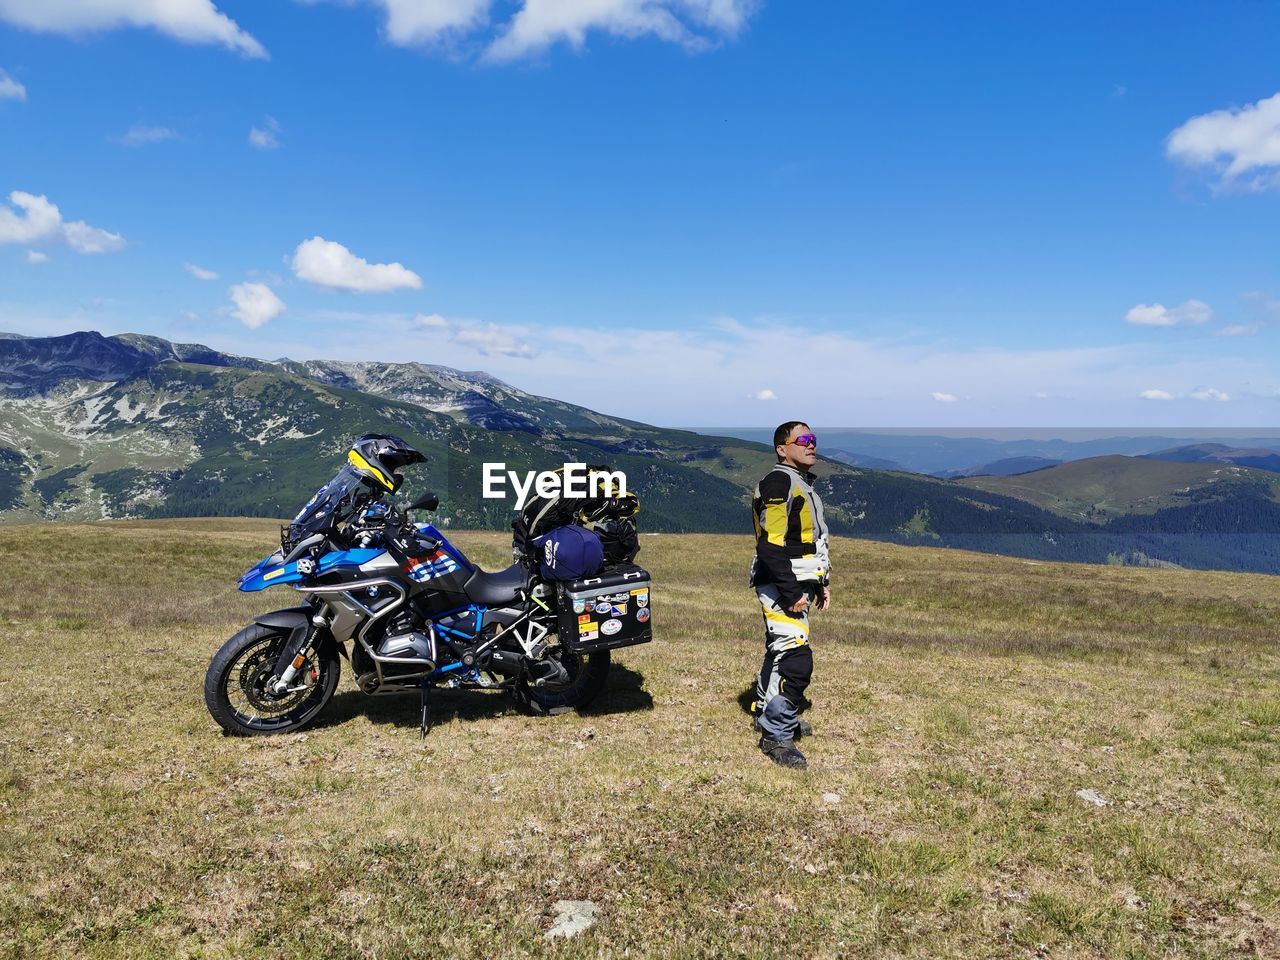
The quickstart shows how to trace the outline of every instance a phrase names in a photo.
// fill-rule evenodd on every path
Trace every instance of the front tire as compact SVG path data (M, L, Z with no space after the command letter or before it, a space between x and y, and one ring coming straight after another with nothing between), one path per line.
M339 679L341 661L332 649L315 651L295 679L296 691L276 699L266 691L266 683L271 679L274 662L289 635L288 631L253 623L231 637L214 656L205 678L204 697L209 713L229 735L256 736L286 733L298 730L314 720L333 695Z
M567 683L534 686L525 678L521 678L512 692L518 704L532 713L552 715L583 707L593 700L604 689L611 662L610 651L606 650L582 654L561 647L553 649L552 656L558 649L560 662L570 676Z

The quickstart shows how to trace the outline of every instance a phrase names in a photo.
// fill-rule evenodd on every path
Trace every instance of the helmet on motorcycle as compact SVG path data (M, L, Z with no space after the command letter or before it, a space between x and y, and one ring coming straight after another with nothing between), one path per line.
M411 464L425 462L426 457L398 437L380 434L366 434L355 441L348 455L348 462L358 473L372 481L373 486L395 492L403 482L403 468Z

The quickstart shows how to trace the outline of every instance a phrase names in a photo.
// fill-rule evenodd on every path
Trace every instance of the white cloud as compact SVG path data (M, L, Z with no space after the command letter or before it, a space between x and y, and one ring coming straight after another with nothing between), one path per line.
M124 238L118 234L90 226L82 221L63 224L63 233L65 241L72 249L84 254L97 254L115 252L125 247Z
M1188 166L1212 170L1217 176L1218 188L1261 190L1280 185L1280 92L1270 97L1237 109L1224 109L1193 117L1171 133L1166 141L1166 153L1170 159Z
M231 313L248 327L256 329L264 325L285 311L286 305L266 284L255 282L246 282L230 287L229 295L235 306Z
M38 251L32 250L28 250L25 255L26 262L29 264L40 264L48 262L50 258L48 254Z
M364 2L385 12L385 35L391 43L403 46L440 44L455 39L467 39L482 33L486 60L509 61L540 51L562 41L581 49L591 30L622 38L650 36L680 45L692 51L710 48L721 40L737 36L760 0L524 0L499 6L517 8L513 16L488 31L494 0L331 0L342 3ZM326 0L299 0L313 5Z
M767 389L762 389L753 395L753 399L761 401L769 401L776 400L777 396L774 390L765 388Z
M1226 402L1230 400L1229 394L1225 392L1212 387L1199 387L1189 393L1190 398L1197 400L1219 402Z
M1194 299L1189 299L1179 306L1168 308L1158 303L1150 305L1142 304L1136 305L1126 313L1125 320L1130 324L1166 327L1180 325L1200 325L1213 319L1213 311L1207 303Z
M1182 397L1204 401L1225 402L1230 400L1230 394L1212 387L1198 387L1184 394L1178 394ZM1166 390L1156 389L1143 390L1139 395L1142 399L1160 401L1170 401L1175 399L1175 395Z
M707 49L719 38L735 36L756 5L752 0L524 0L523 5L488 49L486 57L499 61L513 60L563 41L576 48L584 47L588 32L594 30L622 38L650 36L695 50Z
M151 28L185 43L198 44L217 44L251 58L265 58L267 53L260 43L217 9L212 0L0 0L0 19L32 30L77 35L90 31L132 27Z
M935 401L943 403L956 403L960 399L956 395L944 392L932 392L931 395Z
M373 0L386 11L386 35L391 42L403 46L435 42L450 33L464 33L483 26L487 21L491 0Z
M538 354L528 343L518 339L495 324L477 323L475 325L460 327L453 330L452 339L456 343L470 347L485 356L503 356L519 358L532 358Z
M184 269L196 278L203 281L211 281L219 279L219 274L215 272L201 267L192 263L184 263Z
M353 254L343 245L316 236L299 244L292 259L292 267L297 277L324 287L360 293L373 292L387 292L403 289L421 289L423 283L418 275L397 262L386 264L373 264Z
M16 80L4 70L0 68L0 100L9 99L23 101L27 100L27 91L25 86Z
M1229 324L1216 331L1216 335L1225 337L1244 336L1255 334L1261 329L1260 324L1253 323L1251 324Z
M65 222L58 207L42 195L35 195L20 191L13 191L8 198L13 208L0 204L0 243L33 244L64 243L78 252L91 254L113 252L123 248L126 240L120 235L90 226L83 221Z
M279 136L281 129L279 122L273 117L266 116L262 127L252 127L248 135L248 142L254 147L260 150L270 150L277 149L280 145Z
M447 336L450 341L486 356L520 359L529 359L537 356L537 352L524 338L525 328L510 327L488 322L463 319L449 319L437 314L426 315L418 314L412 322L416 327L439 331Z
M117 140L121 144L127 146L138 146L178 139L178 133L171 128L136 124Z

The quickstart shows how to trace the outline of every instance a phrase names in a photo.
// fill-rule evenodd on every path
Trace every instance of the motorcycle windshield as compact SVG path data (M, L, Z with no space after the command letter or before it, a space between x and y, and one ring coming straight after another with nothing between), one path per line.
M338 523L348 521L372 496L361 475L347 464L327 483L321 487L300 511L288 527L295 540L316 533L332 531Z

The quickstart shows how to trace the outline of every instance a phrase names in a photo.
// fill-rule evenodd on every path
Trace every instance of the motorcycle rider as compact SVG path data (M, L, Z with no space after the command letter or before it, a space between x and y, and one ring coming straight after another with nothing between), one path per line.
M814 488L815 477L809 472L817 457L817 439L807 424L801 421L789 421L778 426L773 436L778 463L755 487L752 506L756 548L750 579L762 609L765 632L765 653L752 706L755 728L761 732L759 748L777 764L803 770L808 762L795 745L796 737L809 731L798 715L809 704L804 695L811 677L813 663L809 639L808 612L815 603L821 611L830 605L828 533L821 500Z

